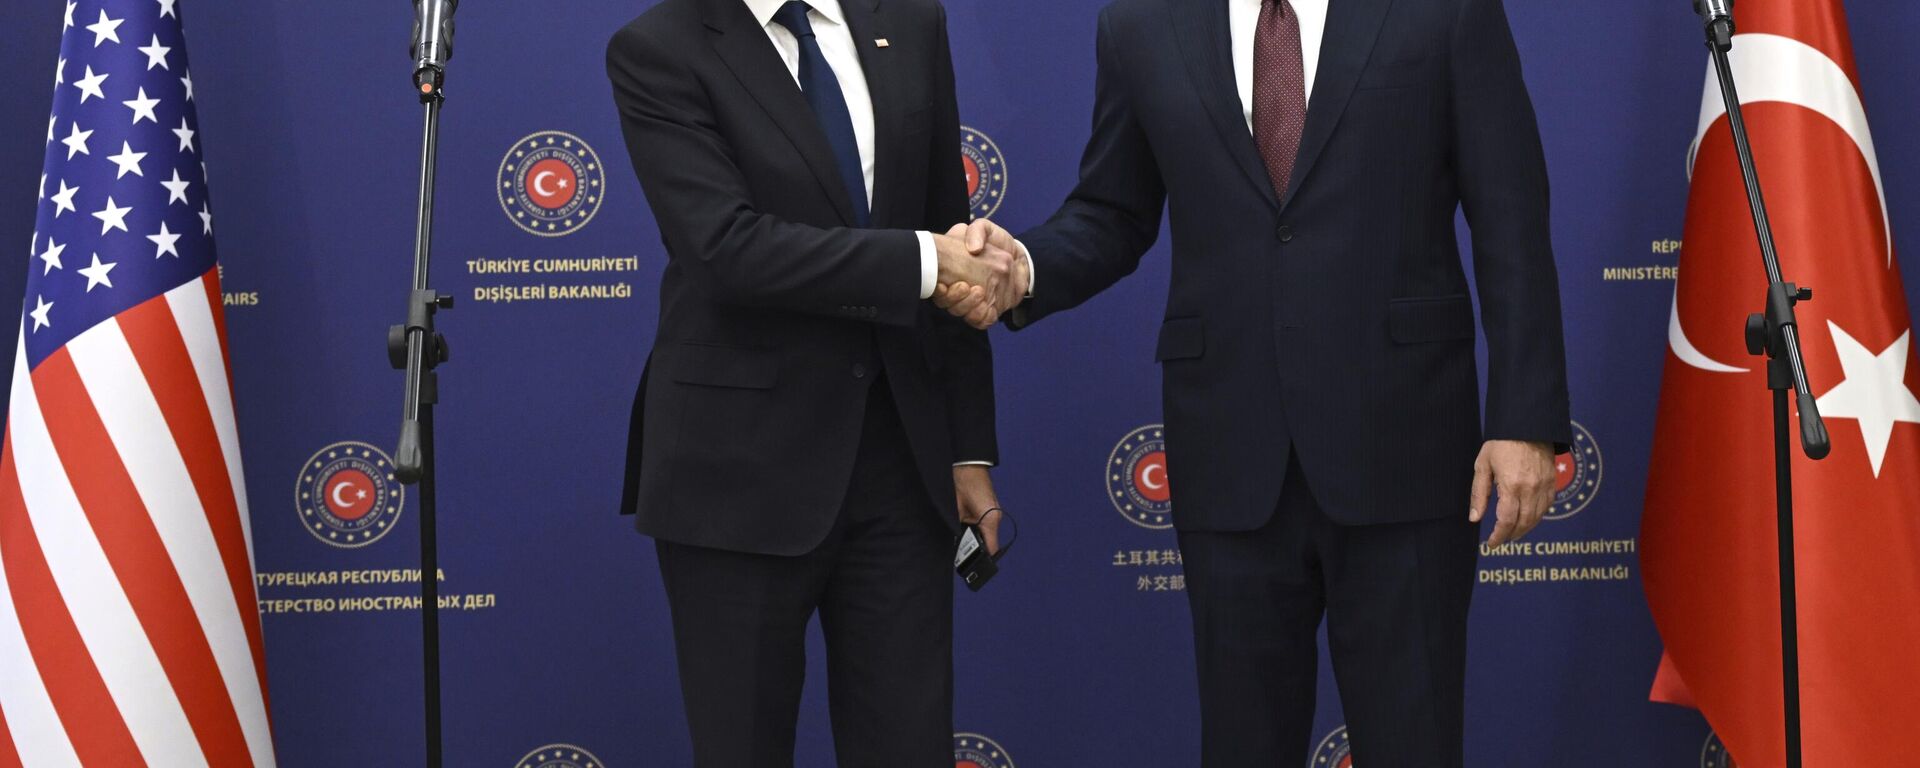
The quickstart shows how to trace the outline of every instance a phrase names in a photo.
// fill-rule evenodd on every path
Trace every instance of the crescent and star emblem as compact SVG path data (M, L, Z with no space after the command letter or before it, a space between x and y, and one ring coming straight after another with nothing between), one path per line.
M1734 76L1742 86L1741 104L1779 102L1803 107L1830 119L1853 140L1868 166L1879 194L1884 227L1890 232L1890 222L1876 152L1860 96L1844 70L1821 51L1791 38L1766 34L1737 34L1731 60ZM1675 355L1687 365L1711 372L1740 374L1750 369L1713 360L1689 341L1680 319L1677 291L1669 321L1669 343ZM1727 111L1717 79L1709 67L1700 121L1688 158L1688 174L1691 178L1701 142ZM1892 240L1889 235L1888 266L1893 264Z
M1164 478L1165 468L1163 465L1156 464L1143 468L1141 475L1141 482L1148 488L1157 491L1166 488L1165 480L1159 481L1154 480L1155 472L1160 473Z
M546 181L550 178L557 176L557 174L551 171L542 171L534 177L532 185L533 190L539 195L543 197L551 197L558 194L558 190L551 190L546 187ZM560 182L560 187L564 189L568 185L564 180Z
M343 499L340 492L354 485L350 482L344 481L334 485L330 493L331 500L337 507L346 508L351 507L354 503L354 501ZM365 494L362 491L357 498L364 498Z

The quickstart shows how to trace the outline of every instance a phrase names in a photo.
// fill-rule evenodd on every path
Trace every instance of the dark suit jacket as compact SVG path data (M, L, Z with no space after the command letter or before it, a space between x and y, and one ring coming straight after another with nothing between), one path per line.
M1484 437L1567 443L1571 436L1558 289L1549 236L1548 181L1536 123L1501 0L1338 0L1332 1L1294 178L1285 196L1276 195L1244 119L1232 65L1226 0L1117 0L1100 17L1094 121L1077 189L1050 222L1021 236L1035 262L1037 294L1011 320L1016 327L1079 304L1131 272L1159 233L1163 205L1169 204L1174 243L1169 300L1155 355L1162 364L1170 473L1183 530L1248 530L1265 523L1277 502L1290 455L1297 453L1312 491L1330 518L1354 525L1466 515L1473 461L1483 436L1477 384L1474 311L1454 234L1455 211L1463 206L1471 227L1490 371Z
M623 510L636 511L642 532L672 542L756 553L794 555L814 549L832 527L851 475L870 386L884 370L931 501L953 521L952 464L957 460L997 461L988 338L921 301L918 230L941 232L968 218L955 92L943 10L934 0L842 0L872 93L876 134L872 229L852 229L851 208L830 147L807 102L763 30L740 0L665 0L616 33L608 49L608 69L633 164L661 229L669 260L662 279L659 329L634 409Z

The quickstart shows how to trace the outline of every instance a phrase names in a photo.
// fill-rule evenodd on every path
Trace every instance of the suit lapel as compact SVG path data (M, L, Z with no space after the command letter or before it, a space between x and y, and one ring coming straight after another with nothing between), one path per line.
M876 228L890 225L895 195L890 186L899 176L902 133L905 129L903 109L905 85L896 74L897 67L889 60L893 48L879 48L874 40L889 38L887 21L879 0L842 0L842 9L863 69L870 94L874 119L875 163L873 189L870 195L871 221Z
M1299 151L1283 207L1292 200L1328 142L1341 117L1370 56L1392 0L1333 0L1329 5L1315 82Z
M705 23L714 33L715 50L742 85L764 109L790 142L809 168L845 225L853 225L850 199L841 179L831 146L803 94L766 34L741 0L706 0L704 7Z
M1232 45L1227 0L1169 0L1169 8L1178 41L1196 90L1235 163L1270 205L1278 207L1278 201L1257 146L1247 126L1232 61Z

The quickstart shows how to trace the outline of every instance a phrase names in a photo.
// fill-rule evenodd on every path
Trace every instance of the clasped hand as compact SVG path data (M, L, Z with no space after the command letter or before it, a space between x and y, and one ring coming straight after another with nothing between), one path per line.
M957 224L944 235L935 235L938 258L938 285L932 297L935 305L981 330L989 329L1003 313L1018 305L1027 294L1031 281L1031 265L1010 233L987 219L978 219L969 224Z

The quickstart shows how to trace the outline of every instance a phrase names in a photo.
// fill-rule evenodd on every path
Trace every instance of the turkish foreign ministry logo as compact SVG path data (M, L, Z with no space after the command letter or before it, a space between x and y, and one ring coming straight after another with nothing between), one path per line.
M1551 508L1544 518L1551 520L1565 520L1584 510L1592 501L1601 485L1603 465L1602 455L1591 433L1576 421L1573 425L1573 443L1569 454L1555 457L1556 473L1556 492Z
M962 126L962 156L968 187L971 213L974 218L987 218L996 213L1004 200L1008 184L1005 157L995 143L985 134L970 127Z
M340 548L357 548L366 546L386 535L400 516L404 501L404 491L394 478L392 460L383 451L366 443L349 441L334 444L320 450L303 465L297 483L296 500L302 526L320 541Z
M568 744L551 744L539 748L529 753L514 764L514 768L605 768L605 764L587 750Z
M1738 764L1728 752L1716 734L1710 732L1702 748L1700 762L1701 768L1738 768Z
M1172 527L1172 512L1163 425L1151 424L1132 431L1115 446L1105 466L1105 477L1108 494L1117 511L1129 521L1144 528L1163 530Z
M1014 763L1003 748L991 739L978 734L968 733L957 733L954 737L954 756L956 768L1015 768Z
M1353 761L1346 726L1340 726L1323 738L1312 754L1307 768L1353 768Z
M592 219L603 203L605 173L599 157L580 137L560 131L542 131L523 138L504 157L499 171L497 189L503 210L516 225L527 232L544 237L560 237L579 231Z

